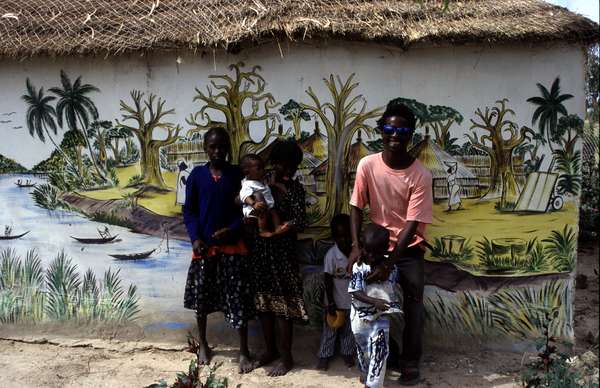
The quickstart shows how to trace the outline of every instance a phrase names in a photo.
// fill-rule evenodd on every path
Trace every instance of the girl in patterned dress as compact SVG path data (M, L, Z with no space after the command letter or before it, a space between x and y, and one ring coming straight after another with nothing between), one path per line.
M271 377L284 375L293 368L294 363L291 351L293 339L293 320L307 321L307 315L303 299L302 283L296 256L296 245L297 233L303 230L306 225L305 192L302 184L293 178L303 158L303 152L296 142L290 140L280 141L273 147L270 158L273 169L270 185L275 201L275 209L281 218L281 222L289 224L289 231L278 236L267 238L256 236L252 249L255 295L254 299L263 330L266 347L266 352L260 360L260 365L265 365L278 360L277 364L268 372ZM279 329L280 337L276 342L275 331L276 323Z
M208 364L212 355L206 336L207 314L219 311L223 313L227 322L238 331L240 344L239 365L239 373L247 373L256 366L250 358L247 341L247 322L254 317L255 313L248 274L249 268L249 260L246 248L242 240L242 216L241 207L235 204L235 200L240 190L242 175L239 168L228 163L227 158L230 151L230 140L227 132L222 128L212 128L204 134L204 149L209 159L209 163L194 168L186 181L186 197L183 209L184 222L192 244L193 254L188 273L184 297L184 307L196 311L200 344L198 355L201 364Z

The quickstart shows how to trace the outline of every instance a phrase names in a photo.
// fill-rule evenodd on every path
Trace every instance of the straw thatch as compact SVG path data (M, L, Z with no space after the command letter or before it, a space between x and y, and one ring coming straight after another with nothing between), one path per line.
M95 53L114 54L135 50L225 47L236 50L240 47L281 39L338 38L352 40L385 42L405 47L415 44L451 44L475 42L514 42L561 41L588 43L599 40L598 26L590 20L557 6L550 5L539 0L483 0L451 1L448 11L444 11L440 0L164 0L0 0L0 56L22 57L43 54L60 55L80 53Z

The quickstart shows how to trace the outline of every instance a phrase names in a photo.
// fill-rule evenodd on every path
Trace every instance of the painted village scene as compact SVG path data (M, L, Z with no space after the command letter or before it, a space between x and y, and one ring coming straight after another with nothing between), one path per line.
M232 63L226 71L211 75L195 88L196 112L190 112L185 122L172 122L174 107L159 95L133 90L119 99L119 117L100 117L96 99L104 92L79 73L60 71L54 84L41 84L32 79L23 79L20 112L1 112L3 129L22 130L24 142L52 143L53 153L29 169L6 157L1 157L0 194L5 204L0 212L2 290L0 304L0 323L66 320L109 322L142 322L145 331L188 328L176 319L157 322L146 312L168 302L176 317L186 314L180 304L183 287L162 287L159 296L154 287L167 279L184 278L191 253L181 216L187 177L193 167L207 162L201 138L206 129L216 125L226 127L232 139L232 163L245 154L256 153L267 161L272 147L280 139L295 138L305 154L296 178L305 186L310 227L298 242L305 281L305 297L315 319L319 320L323 288L319 274L324 254L330 246L328 222L335 213L347 212L358 160L383 148L374 123L386 107L371 105L361 91L360 74L325 74L322 81L328 93L316 95L311 84L300 101L271 94L269 80L258 64ZM469 112L413 99L410 95L394 97L414 110L418 121L410 152L433 173L434 221L428 231L429 250L426 259L428 327L469 333L525 338L537 335L544 311L531 306L555 307L559 314L552 329L557 336L572 337L571 283L567 280L575 265L577 230L577 198L582 184L579 143L585 120L566 109L564 102L573 97L557 77L537 84L538 93L523 101L510 101L502 95L491 106L473 106ZM512 108L516 104L530 104L534 109L533 117L517 117ZM37 229L40 217L53 226ZM11 123L25 122L22 128Z

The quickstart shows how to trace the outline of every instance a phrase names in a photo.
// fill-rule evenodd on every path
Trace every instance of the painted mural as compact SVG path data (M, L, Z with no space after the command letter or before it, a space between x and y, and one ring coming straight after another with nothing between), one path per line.
M372 105L361 91L360 74L323 74L323 85L308 85L302 99L295 100L273 94L260 66L239 63L231 64L227 72L210 75L195 88L196 109L183 124L170 121L175 108L156 93L133 90L120 98L120 117L100 117L95 101L103 90L86 82L83 76L60 71L56 86L37 84L35 80L23 79L23 112L0 112L8 125L16 114L25 116L23 132L23 142L51 142L54 152L29 170L16 161L0 156L0 197L16 209L0 211L3 234L0 238L0 322L75 320L135 321L160 293L161 303L182 304L168 286L157 289L173 273L187 270L189 246L181 218L186 179L193 167L207 161L202 146L202 132L214 125L223 125L231 134L234 162L247 153L257 153L266 159L275 140L291 136L300 142L305 155L297 177L307 189L307 207L312 226L302 243L303 263L317 266L327 243L326 228L333 214L349 211L349 197L359 159L382 148L374 123L385 107ZM500 95L492 106L473 106L469 112L416 100L409 95L389 97L411 107L419 120L410 152L433 173L434 223L428 228L430 248L427 257L427 313L431 329L481 336L536 337L542 331L544 313L558 308L559 318L553 321L555 335L572 338L571 273L575 269L577 232L577 203L581 184L579 140L585 121L567 111L563 102L574 96L563 90L558 78L537 84L539 93L524 101L512 101ZM530 103L536 108L532 117L517 117L511 106ZM306 298L315 301L323 288L308 277ZM31 250L51 240L57 252ZM76 256L85 266L74 264L71 258Z

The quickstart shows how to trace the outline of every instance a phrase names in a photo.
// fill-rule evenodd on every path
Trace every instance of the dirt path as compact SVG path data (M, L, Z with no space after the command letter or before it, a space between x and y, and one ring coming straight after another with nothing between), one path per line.
M0 339L0 387L142 387L164 378L169 382L173 381L175 374L186 369L193 355L182 351L182 344L162 349L138 343L121 343L117 341L85 340L76 341L71 339L55 340L51 343L28 343L21 340ZM426 381L420 387L513 387L519 376L523 354L485 350L454 352L450 349L437 349L431 345L426 348L422 371ZM237 374L234 349L218 346L215 361L223 363L218 375L230 377L230 387L241 382L244 388L290 387L360 387L355 369L349 370L343 366L341 360L336 360L327 373L314 370L314 355L303 349L296 355L298 367L286 376L274 379L267 377L263 368L248 375L241 376ZM583 352L591 347L590 334L598 336L598 276L594 274L594 268L598 269L598 246L582 246L580 252L578 273L587 275L587 288L577 290L575 300L575 318L577 342L576 351ZM397 371L389 371L387 386L396 386L394 381L398 376Z

